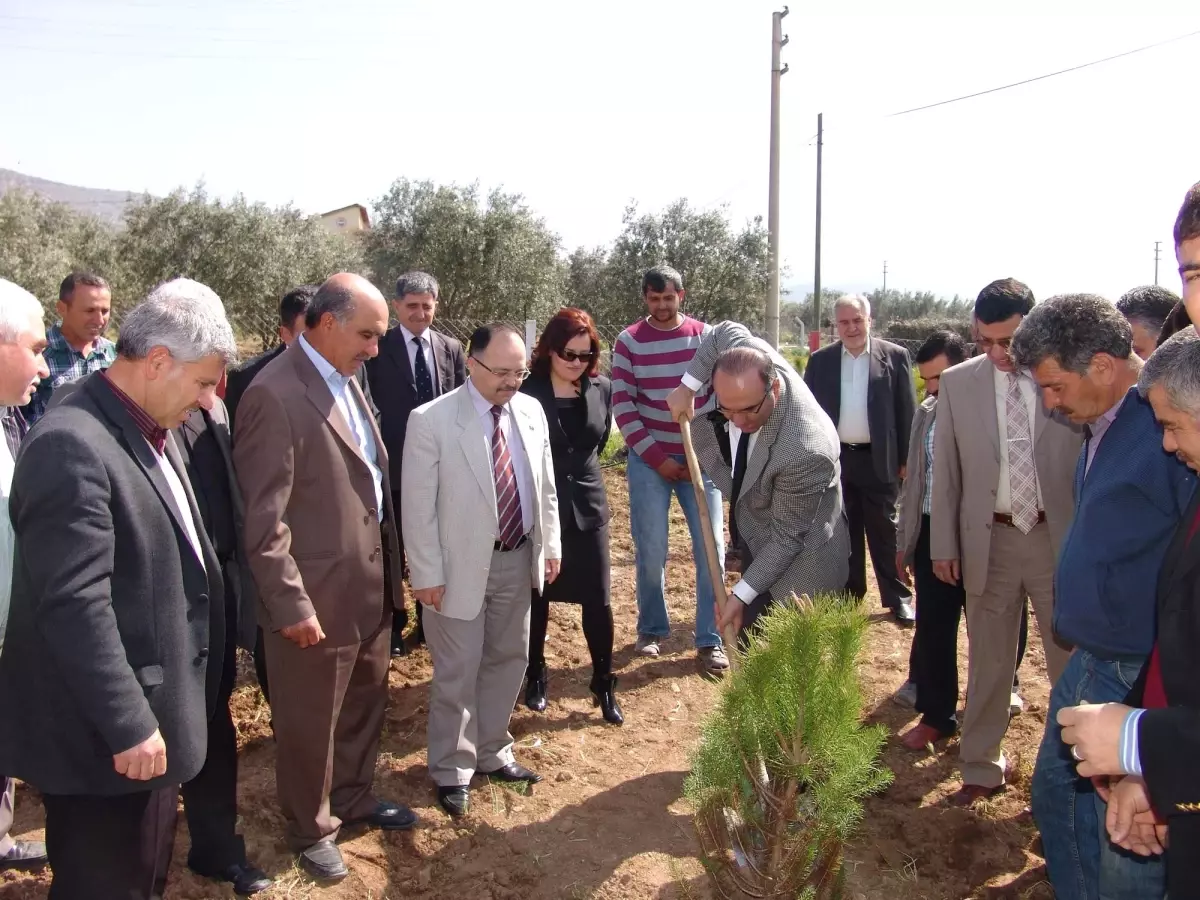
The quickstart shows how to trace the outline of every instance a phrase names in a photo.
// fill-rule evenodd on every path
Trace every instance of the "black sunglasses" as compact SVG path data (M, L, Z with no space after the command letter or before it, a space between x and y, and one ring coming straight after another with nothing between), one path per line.
M594 358L595 354L590 351L582 353L568 349L565 349L557 352L562 359L567 362L573 362L580 361L585 363L589 362Z

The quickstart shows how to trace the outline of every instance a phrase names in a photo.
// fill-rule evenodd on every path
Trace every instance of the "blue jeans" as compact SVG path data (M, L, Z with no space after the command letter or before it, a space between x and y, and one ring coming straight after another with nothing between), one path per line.
M1090 781L1079 777L1056 720L1059 709L1086 701L1090 703L1121 702L1138 677L1142 660L1106 661L1077 648L1052 691L1045 734L1037 758L1031 786L1032 811L1042 837L1048 875L1058 900L1161 900L1165 893L1165 865L1162 857L1139 857L1110 843L1105 826L1106 805L1095 792Z
M697 648L719 647L723 644L716 630L714 606L715 600L704 548L698 507L692 483L687 481L669 482L635 453L630 452L627 466L632 537L635 548L638 615L638 634L664 638L671 632L665 597L665 573L668 550L669 514L672 493L677 497L690 531L696 570L695 644ZM709 479L705 478L704 487L719 559L724 559L724 531L721 495Z

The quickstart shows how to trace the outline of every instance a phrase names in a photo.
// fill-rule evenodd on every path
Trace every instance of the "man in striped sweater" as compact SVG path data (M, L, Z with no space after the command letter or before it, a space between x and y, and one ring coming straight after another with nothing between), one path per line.
M684 456L679 425L672 418L665 398L679 383L710 326L682 314L684 291L681 273L664 265L646 271L641 285L649 316L625 329L614 342L612 371L614 416L630 450L628 465L631 528L635 549L637 577L638 629L637 652L657 657L661 641L669 635L670 623L665 598L665 577L671 496L676 495L689 527L696 568L695 644L700 661L711 674L721 674L729 665L716 627L712 586L703 547L700 514ZM721 495L706 477L704 485L719 558L723 558L723 528ZM707 412L711 405L711 390L696 396L696 412Z

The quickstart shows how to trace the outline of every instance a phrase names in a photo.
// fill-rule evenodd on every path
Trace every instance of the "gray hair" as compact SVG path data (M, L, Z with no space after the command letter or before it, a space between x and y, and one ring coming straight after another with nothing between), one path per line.
M154 347L164 347L178 363L192 363L213 355L219 356L227 365L237 362L237 351L234 336L219 297L207 286L188 279L176 279L161 284L152 290L145 300L129 312L122 320L117 345L117 353L123 358L136 360L146 358Z
M1173 407L1192 416L1200 416L1200 336L1192 325L1173 335L1153 353L1143 366L1138 383L1139 393L1145 398L1154 386L1161 386Z
M439 284L435 277L422 271L410 271L399 276L396 285L396 299L402 301L408 294L431 294L436 301L439 297Z
M325 313L329 313L339 325L344 325L353 318L355 311L355 294L353 289L347 286L331 284L328 280L318 289L305 313L305 324L307 328L315 328Z
M20 338L21 334L29 330L31 322L35 319L41 321L44 315L43 306L32 293L12 282L0 278L0 343L14 343Z
M770 388L776 379L775 365L769 354L758 348L749 346L741 346L728 349L719 355L715 363L714 372L721 372L733 377L742 376L752 372L758 374L766 388Z
M1113 304L1095 294L1068 294L1053 297L1035 306L1022 320L1013 336L1010 352L1015 364L1030 371L1046 360L1053 359L1063 370L1082 375L1086 373L1096 353L1104 353L1116 359L1127 360L1132 354L1132 328Z
M846 306L853 306L858 309L865 319L870 319L871 315L871 307L869 298L861 294L846 294L838 297L834 302L835 315L838 308Z

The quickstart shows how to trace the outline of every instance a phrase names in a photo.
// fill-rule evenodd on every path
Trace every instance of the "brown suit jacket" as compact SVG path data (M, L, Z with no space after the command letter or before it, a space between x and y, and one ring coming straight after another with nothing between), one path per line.
M330 646L343 646L364 641L378 630L387 609L403 603L395 589L385 598L384 565L392 566L390 585L401 586L395 512L392 508L386 449L356 379L349 386L372 431L383 479L384 527L381 534L371 473L328 387L298 341L263 369L241 398L235 425L234 462L246 509L244 530L247 558L260 595L260 622L274 632L316 614Z
M960 559L965 590L975 596L985 591L1001 454L993 368L986 356L979 356L946 370L940 379L934 447L934 479L931 500L931 557L935 560ZM1058 413L1050 413L1040 401L1034 421L1034 459L1053 552L1057 556L1074 513L1073 478L1083 439L1082 427L1071 424Z

